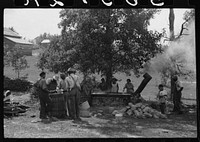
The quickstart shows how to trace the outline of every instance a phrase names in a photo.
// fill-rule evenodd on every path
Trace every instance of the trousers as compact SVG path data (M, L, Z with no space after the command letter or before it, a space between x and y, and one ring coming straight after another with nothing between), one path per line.
M45 119L48 117L46 116L51 116L52 104L51 100L48 93L40 91L42 92L39 93L40 107L40 117L39 115L40 119Z
M165 112L166 107L166 103L160 103L160 109L162 114L166 113Z
M80 117L79 113L80 114L79 106L80 102L80 92L78 88L73 88L70 92L70 94L67 100L68 110L69 110L68 114L69 112L69 117L71 117L73 119L81 118Z
M174 94L174 100L173 98L174 107L173 111L178 112L182 111L181 110L181 99L182 93L179 91L175 91Z

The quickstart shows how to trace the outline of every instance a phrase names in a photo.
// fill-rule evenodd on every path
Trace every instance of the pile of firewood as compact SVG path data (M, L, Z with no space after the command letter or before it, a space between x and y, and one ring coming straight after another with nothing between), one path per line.
M25 113L29 107L25 105L23 105L18 102L11 102L13 103L9 102L4 102L4 117L7 117L5 118L12 116L18 116L20 112L21 113Z
M122 116L129 115L127 116L132 116L136 118L142 118L140 119L149 118L160 118L165 119L168 117L164 114L163 114L157 110L150 107L148 104L138 103L134 105L133 103L129 103L128 106L125 107L119 110L115 110L111 113L114 115L116 115L121 114Z

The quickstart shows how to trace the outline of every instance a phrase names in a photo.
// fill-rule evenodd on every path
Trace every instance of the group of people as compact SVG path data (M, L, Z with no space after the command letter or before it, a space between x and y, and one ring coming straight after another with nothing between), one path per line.
M180 81L179 81L177 76L175 76L174 75L173 80L175 83L174 89L173 92L173 103L174 105L173 112L180 114L182 113L181 108L181 99L182 93L183 88ZM156 98L158 101L160 108L161 113L165 114L167 110L166 109L167 100L169 99L167 91L165 90L163 85L161 83L158 87L159 91L156 97ZM126 89L126 93L130 94L134 94L134 86L130 79L127 79L127 81L123 89L123 93ZM113 78L111 82L111 87L109 91L110 92L116 92L116 94L119 90L119 86L117 82L118 80L114 78ZM98 87L99 89L103 91L107 91L108 90L106 82L104 78L103 79L102 77L101 82Z
M114 78L111 80L111 85L110 89L108 88L106 82L104 78L103 79L102 77L101 82L98 86L97 89L98 87L101 91L105 91L109 90L109 92L114 92L118 93L119 91L119 86L117 82L118 81L119 81L118 79ZM131 94L134 93L134 86L129 78L128 80L127 78L127 83L125 85L123 89L123 93L124 92L126 88L126 92Z
M48 121L53 121L54 119L55 118L51 115L52 109L52 101L49 94L52 93L56 92L56 90L60 90L63 92L65 100L66 116L66 118L75 120L80 121L81 121L79 114L79 106L81 91L80 81L79 77L75 74L76 72L76 70L72 68L69 68L67 72L67 75L63 74L60 74L60 78L58 75L56 75L52 78L50 78L46 80L46 74L45 72L41 72L40 75L40 79L35 83L35 87L38 89L38 93L40 102L40 119L45 122Z
M174 107L172 112L180 114L182 114L181 107L181 100L182 92L183 88L180 81L179 81L177 76L175 76L174 75L173 80L175 83L173 90L174 94L173 92L173 101ZM157 95L157 97L160 107L161 113L165 114L166 112L166 105L168 97L167 92L164 88L164 87L161 83L158 87L159 91Z
M67 75L63 74L60 74L60 78L59 76L54 76L53 78L45 80L46 75L45 72L40 73L40 78L37 82L36 85L39 89L40 108L40 119L44 120L47 119L53 119L52 114L51 116L52 103L49 94L54 92L57 89L61 90L64 92L65 100L66 116L70 119L81 121L79 114L79 108L81 92L81 85L79 77L75 74L76 72L73 68L69 68L67 72ZM181 92L183 89L179 80L177 76L176 76L172 79L175 81L175 85L173 97L174 109L173 111L176 112L180 113L181 111ZM160 107L161 113L165 114L166 110L166 102L168 98L167 96L167 92L162 84L161 83L158 87L159 91L157 95L157 97ZM126 92L132 94L134 93L134 85L132 84L130 79L127 79L127 81L123 89L123 93L126 88ZM119 86L117 82L118 80L114 77L111 82L111 85L110 92L118 92L119 90ZM104 78L102 78L100 83L97 88L102 89L100 90L104 91L108 90L106 82Z

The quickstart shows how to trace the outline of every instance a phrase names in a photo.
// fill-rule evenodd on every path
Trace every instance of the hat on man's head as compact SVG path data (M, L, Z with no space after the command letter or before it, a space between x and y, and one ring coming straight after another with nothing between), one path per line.
M53 79L58 80L59 80L59 76L58 75L54 75L53 78Z
M41 72L39 75L42 77L43 75L47 75L46 74L45 72Z
M178 80L178 76L174 75L173 78L174 81L177 81Z
M69 73L75 73L77 71L73 68L70 68L66 71Z
M10 94L11 96L11 91L9 90L7 90L4 94L5 97L9 96Z

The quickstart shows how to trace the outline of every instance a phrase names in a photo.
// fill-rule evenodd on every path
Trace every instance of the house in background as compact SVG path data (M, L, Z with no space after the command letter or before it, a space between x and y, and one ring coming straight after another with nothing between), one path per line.
M50 40L49 39L45 39L41 42L41 46L45 47L45 48L49 46L50 44Z
M28 56L32 56L33 44L34 43L29 42L22 38L22 36L21 36L17 33L8 28L4 28L4 45L12 48L17 47L15 48L20 48L22 51L24 55Z

